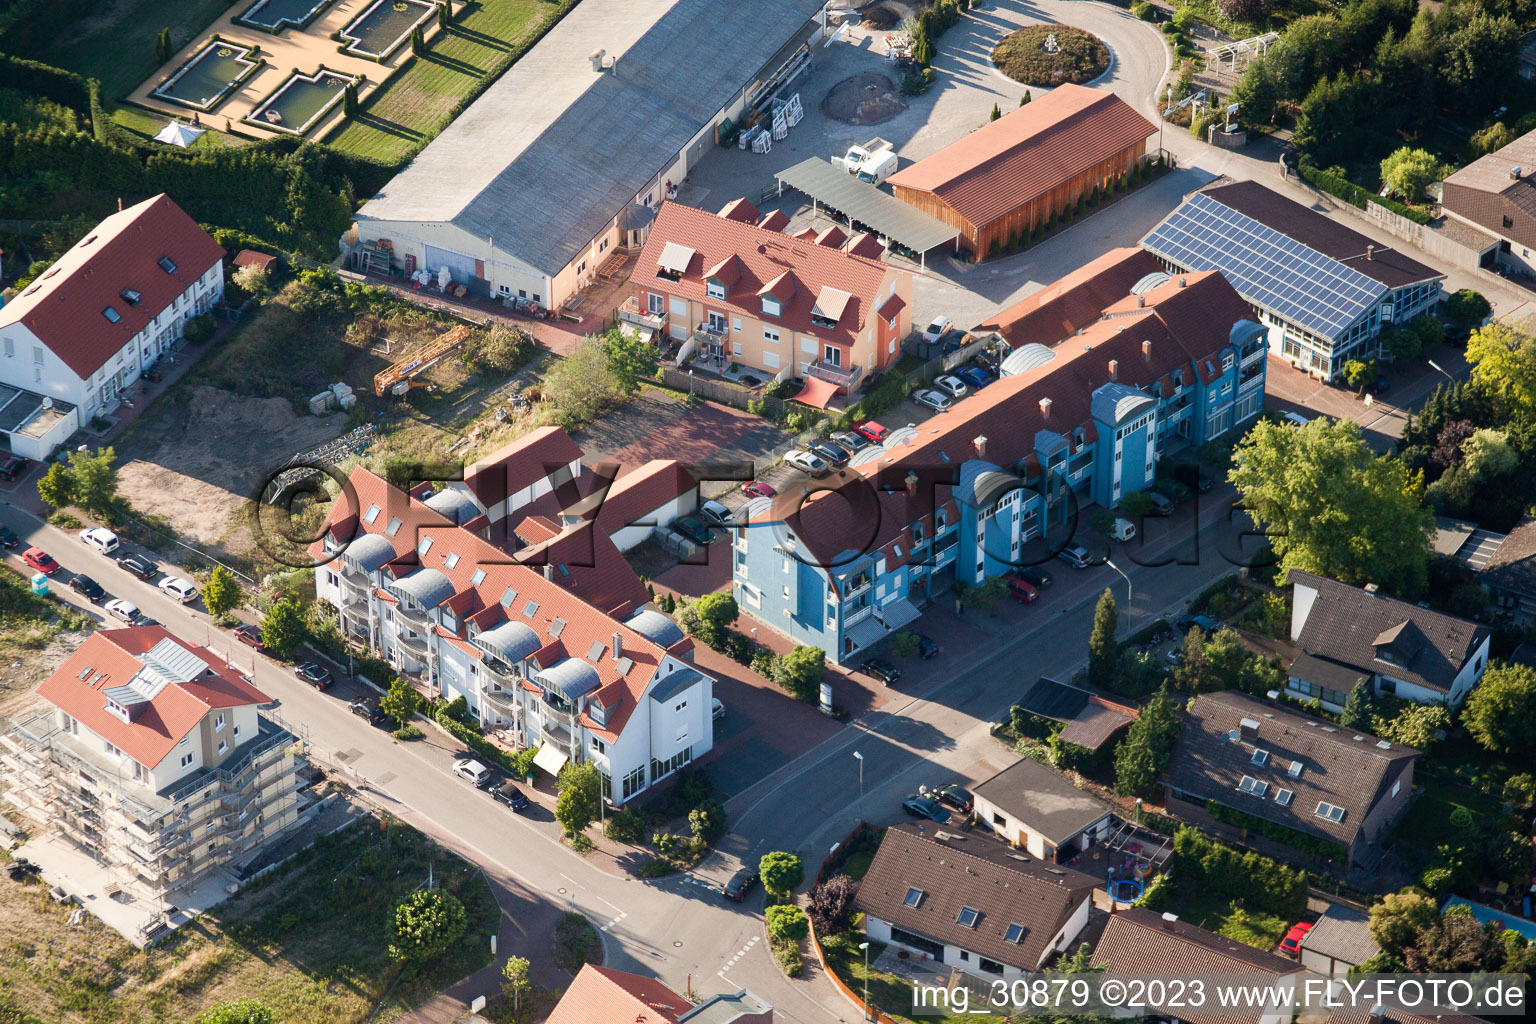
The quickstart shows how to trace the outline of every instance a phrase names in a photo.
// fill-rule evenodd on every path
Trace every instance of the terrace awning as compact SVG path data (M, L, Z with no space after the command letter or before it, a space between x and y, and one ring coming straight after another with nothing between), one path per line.
M807 377L802 391L793 398L793 400L820 410L826 409L835 395L840 390L840 386L830 381L814 377Z
M568 755L558 747L550 743L542 744L534 758L534 765L552 776L558 776L559 772L568 760Z

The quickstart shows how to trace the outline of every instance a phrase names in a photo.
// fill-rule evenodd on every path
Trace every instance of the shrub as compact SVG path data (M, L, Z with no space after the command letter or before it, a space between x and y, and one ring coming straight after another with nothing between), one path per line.
M798 945L785 945L774 948L774 959L788 977L793 978L799 977L803 970L803 963Z
M1292 919L1298 918L1307 908L1307 873L1255 853L1241 853L1190 826L1181 826L1174 838L1175 874L1188 890L1245 898L1252 908Z
M396 906L389 953L395 960L423 962L438 958L462 936L467 926L467 915L461 902L445 889L419 889Z
M393 731L391 734L394 738L404 741L412 741L422 739L424 735L423 731L418 727L412 724L408 724Z
M1082 84L1100 76L1109 66L1110 55L1107 46L1094 35L1081 29L1057 24L1030 26L1016 31L1003 38L992 51L992 59L995 66L1010 78L1028 85L1053 86L1066 82ZM1046 36L1053 33L1056 37L1059 52L1047 53L1044 49Z
M574 852L583 853L591 852L596 846L590 838L583 833L578 832L569 837L569 846Z
M211 314L205 313L188 319L184 328L184 335L187 341L194 343L201 343L207 341L215 333L216 327L215 321Z
M808 916L799 907L791 905L768 906L764 915L768 937L774 945L797 943L807 937L809 930Z
M1150 3L1144 2L1134 4L1131 8L1131 11L1138 19L1149 22L1157 20L1157 9Z
M917 634L909 629L898 633L891 641L891 652L894 656L902 658L910 658L915 657L920 653L921 644Z
M633 844L642 841L644 834L644 825L638 814L626 809L620 809L607 818L604 828L605 835L613 841Z
M788 897L803 881L805 876L803 864L798 856L784 851L772 851L759 858L759 873L765 889L771 894L780 897Z
M640 877L648 879L658 878L666 875L674 869L664 858L651 857L643 861L637 870Z

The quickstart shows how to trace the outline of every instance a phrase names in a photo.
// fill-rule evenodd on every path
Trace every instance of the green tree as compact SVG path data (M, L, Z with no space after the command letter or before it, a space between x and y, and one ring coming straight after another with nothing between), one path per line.
M443 0L438 4L437 19L440 29L445 32L449 30L452 22L452 17L451 8L448 0Z
M1343 375L1348 386L1358 392L1362 392L1373 381L1375 374L1375 368L1374 361L1352 358L1347 360L1343 369Z
M1241 123L1252 126L1263 126L1273 123L1280 97L1279 87L1274 70L1266 56L1259 56L1252 59L1233 89L1231 101L1240 105L1237 116Z
M1096 607L1089 644L1088 676L1090 684L1101 689L1112 689L1118 656L1118 647L1115 637L1118 620L1118 608L1110 589L1106 588L1100 598Z
M354 117L358 113L359 103L357 87L355 82L350 82L344 88L343 106L346 117Z
M1122 515L1132 519L1139 519L1155 514L1155 506L1151 498L1145 493L1141 491L1130 491L1123 496L1119 502L1118 509Z
M590 337L581 341L567 356L558 360L545 376L542 386L546 407L553 407L555 417L560 424L571 428L592 420L618 403L624 394L608 360L605 344L599 339Z
M787 899L804 880L804 868L800 858L793 854L782 851L772 851L761 856L758 867L760 877L765 889L771 894L780 899Z
M1411 747L1423 752L1433 745L1437 731L1450 729L1451 717L1447 708L1442 704L1409 702L1392 716L1372 715L1372 733L1392 742Z
M240 604L242 597L241 590L232 572L220 564L212 570L208 582L202 587L202 596L208 613L217 618L232 610Z
M115 449L109 446L88 452L73 452L69 458L69 472L73 480L74 503L96 515L110 517L116 514L120 504L117 494L117 471L115 467Z
M809 934L809 923L805 912L797 906L789 905L778 905L766 908L764 915L767 933L772 943L778 945L800 942Z
M1206 634L1200 626L1192 626L1186 633L1179 661L1173 673L1175 683L1181 690L1192 693L1200 693L1219 686L1220 682L1213 679L1212 666L1206 652Z
M379 703L380 710L395 720L396 726L402 728L409 724L421 705L421 697L408 681L397 676L392 680L388 689L381 697Z
M1433 529L1433 514L1420 503L1422 475L1410 472L1397 458L1377 456L1366 443L1358 423L1317 419L1303 427L1260 420L1234 450L1231 478L1245 507L1267 536L1279 559L1279 572L1301 569L1357 585L1373 582L1404 597L1418 595L1426 582Z
M560 771L556 780L557 799L555 815L566 836L574 836L583 832L598 816L600 811L601 779L598 769L590 763L568 762Z
M1383 348L1397 359L1406 360L1416 358L1421 352L1423 345L1423 338L1420 332L1408 325L1383 330L1380 336L1380 342ZM1346 363L1346 375L1348 371Z
M1464 288L1453 293L1446 301L1445 308L1447 317L1454 323L1465 326L1480 323L1491 314L1491 306L1487 299L1474 289Z
M1000 106L995 102L988 120L993 121L999 120L1001 116Z
M603 343L609 369L621 390L631 395L639 389L640 378L651 378L656 375L659 364L659 356L657 346L613 329L606 335Z
M196 1024L273 1024L274 1018L271 1010L259 1001L249 997L243 997L230 1001L222 1002L203 1012L196 1020Z
M920 27L911 35L911 45L910 54L913 59L925 68L931 65L934 54L933 47L927 31Z
M1520 456L1511 445L1508 433L1494 428L1477 428L1471 437L1463 442L1463 467L1475 480L1502 475L1514 471L1520 460Z
M825 673L825 653L821 648L798 645L789 652L777 658L774 663L774 682L795 698L807 702L815 702L819 694L819 685Z
M1480 9L1474 9L1472 14L1444 38L1439 72L1442 80L1466 102L1477 102L1480 90L1484 99L1491 90L1497 96L1504 79L1514 77L1520 30L1514 20L1507 15L1495 17Z
M286 599L273 604L264 617L261 625L262 641L268 653L280 660L289 661L299 648L310 636L303 607L297 600Z
M1466 357L1472 368L1471 379L1475 385L1508 401L1521 419L1528 421L1536 414L1536 337L1499 322L1492 322L1472 331L1467 344Z
M1490 751L1504 753L1536 749L1536 669L1519 663L1491 663L1479 684L1472 690L1461 711L1460 722L1477 743Z
M1351 730L1367 731L1371 726L1373 714L1373 700L1370 686L1362 679L1356 683L1349 693L1340 713L1340 725Z
M169 61L172 55L172 48L169 29L167 26L161 30L156 39L156 56L157 64L163 64Z
M1009 592L1007 585L1000 577L986 577L982 583L974 586L966 586L959 592L964 607L985 613L989 612L997 606Z
M433 960L443 955L464 933L467 927L467 915L461 902L452 894L437 888L416 890L395 907L393 934L389 949L390 956L395 960L421 963Z
M512 1003L514 1014L518 1013L521 995L532 988L529 972L530 963L527 959L511 955L503 966L502 973L502 986L503 997Z
M425 52L425 44L424 35L421 26L417 25L411 30L410 37L410 46L412 54L419 56Z
M74 479L65 463L55 461L37 483L38 492L45 504L54 509L72 506L75 502Z
M739 614L738 604L730 593L708 593L699 598L694 607L699 623L707 631L718 637L723 635L735 622Z
M921 643L916 633L909 630L903 630L893 637L891 643L891 652L894 656L905 659L915 657L920 653Z
M1416 202L1422 200L1429 185L1444 178L1448 171L1429 151L1420 148L1401 147L1382 160L1380 166L1380 176L1383 183L1407 202Z
M1026 89L1019 102L1019 106L1022 107L1030 103L1032 98L1030 90Z
M1115 750L1114 759L1116 775L1115 791L1123 795L1152 795L1182 725L1171 694L1166 683L1154 698L1145 705Z

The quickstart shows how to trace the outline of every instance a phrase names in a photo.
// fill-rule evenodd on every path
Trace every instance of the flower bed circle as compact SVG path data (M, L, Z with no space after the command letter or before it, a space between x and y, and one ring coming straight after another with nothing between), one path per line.
M1096 78L1107 70L1110 60L1110 50L1098 37L1082 29L1059 25L1035 25L1018 30L1003 38L992 51L993 64L1004 74L1025 85L1050 87L1067 82L1081 85ZM1053 34L1058 48L1054 53L1045 52L1048 39Z

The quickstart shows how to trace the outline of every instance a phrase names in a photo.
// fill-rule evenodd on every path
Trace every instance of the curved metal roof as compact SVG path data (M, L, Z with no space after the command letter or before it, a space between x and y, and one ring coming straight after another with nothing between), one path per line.
M673 621L660 611L643 608L625 622L627 626L663 648L667 648L683 639L684 633Z
M567 699L573 701L598 689L600 685L600 678L596 669L587 662L577 658L566 658L537 674L536 678L542 684L558 691Z
M1171 276L1161 270L1144 276L1131 287L1130 294L1139 295L1149 292L1171 280Z
M644 204L632 203L618 214L617 224L618 230L629 231L646 227L655 221L656 213L655 209Z
M425 608L434 608L451 598L456 591L451 581L439 570L428 568L422 568L398 580L393 584L394 588L412 597Z
M1054 359L1055 354L1049 347L1036 343L1028 343L1011 352L1003 361L1000 368L1003 376L1018 375L1046 364Z
M855 467L876 461L886 454L886 449L880 445L870 445L860 449L852 455L849 461L849 467Z
M1138 389L1119 382L1110 382L1101 386L1093 392L1090 405L1092 417L1102 423L1116 425L1138 414L1147 406L1155 403L1151 397Z
M395 558L396 554L393 544L381 534L363 534L354 538L342 551L344 557L354 562L365 572L374 572Z
M522 661L543 646L537 634L526 624L516 621L507 621L480 633L474 638L476 643L495 653L510 664Z
M917 430L912 425L894 429L882 444L883 448L888 451L910 443L917 438Z
M433 494L424 500L424 504L443 515L456 525L463 525L481 514L480 509L468 495L455 489L446 488Z
M984 509L991 507L1007 492L1021 486L1020 480L991 463L978 460L971 460L961 466L959 486L955 493L957 499L975 508Z

